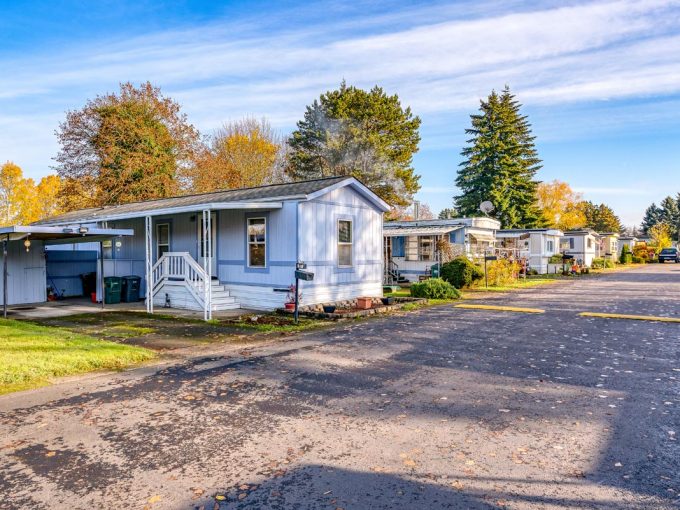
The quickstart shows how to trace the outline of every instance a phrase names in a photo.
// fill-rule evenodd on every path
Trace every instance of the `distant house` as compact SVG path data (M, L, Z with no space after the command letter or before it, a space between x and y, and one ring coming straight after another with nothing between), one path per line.
M639 241L638 237L634 236L620 236L618 242L619 240L619 255L626 245L632 253L633 248Z
M562 240L562 253L573 256L579 264L591 267L593 259L599 257L600 237L594 230L585 229L581 230L566 231Z
M558 229L545 229L513 229L497 230L496 235L497 242L496 246L500 249L504 250L516 260L526 260L528 269L532 269L536 271L540 274L544 274L548 272L549 259L554 255L560 253L560 244L564 233Z
M613 232L606 233L599 233L600 242L598 255L600 258L604 258L612 260L617 260L620 254L619 240L620 234Z
M102 255L103 276L137 275L142 277L142 289L148 311L163 306L203 311L207 319L216 311L240 307L267 310L282 306L286 297L284 290L293 284L296 262L304 262L315 278L301 285L302 303L309 304L367 296L380 296L382 292L382 215L390 207L359 181L349 176L223 191L70 212L27 227L4 229L11 241L12 287L21 287L21 277L31 271L30 287L41 291L27 295L13 294L8 303L44 301L48 280L42 238L46 244L96 241L94 248ZM79 255L72 249L50 257L62 264L73 262L71 273L79 267ZM22 242L35 240L30 257L21 255Z
M457 254L466 255L473 259L483 256L486 249L494 246L496 230L500 228L500 221L486 217L477 217L475 218L459 218L430 220L398 221L386 222L383 227L384 241L385 280L387 284L399 281L417 281L422 277L430 275L432 266L441 262L441 254L437 247L438 242L442 240L449 241Z

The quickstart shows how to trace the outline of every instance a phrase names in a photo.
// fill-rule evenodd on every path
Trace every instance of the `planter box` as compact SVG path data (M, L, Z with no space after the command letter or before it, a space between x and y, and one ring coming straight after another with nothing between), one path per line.
M361 297L357 298L357 308L362 309L370 309L372 306L372 298L368 297Z

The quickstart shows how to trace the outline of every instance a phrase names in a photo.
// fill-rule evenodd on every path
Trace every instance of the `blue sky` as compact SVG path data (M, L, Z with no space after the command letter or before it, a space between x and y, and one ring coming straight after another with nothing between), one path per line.
M0 161L13 160L32 178L48 174L58 147L53 133L67 109L75 109L95 95L116 90L119 81L151 81L181 103L190 120L205 134L227 121L247 116L266 116L281 133L291 132L309 102L344 79L358 87L383 86L423 119L421 149L414 160L423 188L418 197L437 211L450 205L455 175L469 114L476 110L480 98L508 83L530 117L544 166L538 176L541 180L564 179L588 199L611 204L626 224L638 224L646 205L680 189L680 0L538 2L481 0L454 2L335 2L97 1L0 1Z

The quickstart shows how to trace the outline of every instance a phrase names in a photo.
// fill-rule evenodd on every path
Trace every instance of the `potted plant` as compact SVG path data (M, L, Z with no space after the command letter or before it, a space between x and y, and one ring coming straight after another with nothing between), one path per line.
M370 309L372 306L372 298L368 297L361 297L357 298L357 308L362 309Z
M288 292L285 304L284 305L286 310L293 311L295 308L295 300L296 288L295 284L291 284L288 289ZM301 291L298 295L298 300L301 300L302 296Z

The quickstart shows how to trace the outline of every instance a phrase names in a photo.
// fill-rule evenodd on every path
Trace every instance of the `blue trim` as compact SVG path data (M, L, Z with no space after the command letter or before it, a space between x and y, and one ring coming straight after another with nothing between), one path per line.
M296 261L272 261L268 261L268 265L272 267L287 267L296 265ZM232 265L241 266L246 264L246 260L217 260L218 265ZM250 268L253 269L258 269L256 268Z
M270 272L270 215L268 211L264 211L262 212L256 212L246 213L244 216L244 262L244 273L269 274ZM248 265L248 251L249 247L248 240L248 233L247 226L250 218L265 218L265 267L252 267Z
M332 284L321 282L323 283L311 283L305 282L304 286L305 288L316 287L332 287L358 284L373 283L382 283L382 280L354 280L352 281L332 283ZM238 285L258 287L267 287L280 289L289 286L285 284L265 283L246 282L230 281L220 281L221 284L228 285Z
M405 236L396 236L392 238L392 257L405 257Z

